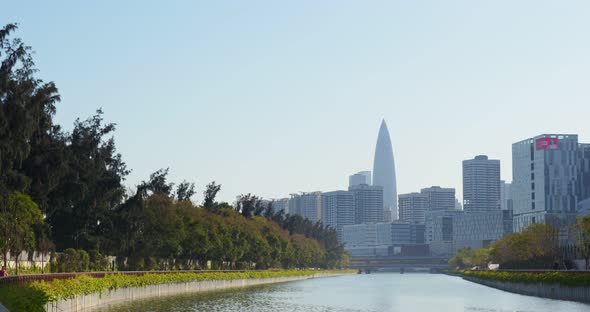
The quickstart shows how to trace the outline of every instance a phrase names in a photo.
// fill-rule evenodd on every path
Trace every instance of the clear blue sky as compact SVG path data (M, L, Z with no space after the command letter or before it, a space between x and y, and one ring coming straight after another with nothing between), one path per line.
M461 195L461 161L482 153L502 161L502 177L511 181L511 143L544 132L578 133L582 142L590 142L590 1L583 1L161 1L4 1L0 6L0 22L20 22L19 36L35 49L40 78L55 81L62 96L56 119L69 129L75 117L86 117L102 106L107 120L117 123L116 141L119 150L133 171L126 183L132 186L160 167L170 167L172 179L196 181L199 190L198 201L205 184L213 179L223 185L221 199L232 202L237 194L250 192L266 197L281 197L293 192L344 189L349 173L372 168L373 152L381 119L387 120L394 146L399 194L432 185L456 187Z

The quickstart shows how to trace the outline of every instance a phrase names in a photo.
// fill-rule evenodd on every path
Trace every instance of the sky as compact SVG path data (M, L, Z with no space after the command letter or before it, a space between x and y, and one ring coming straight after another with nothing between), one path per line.
M19 23L18 36L34 49L39 78L57 83L61 96L56 120L69 130L76 118L86 118L102 107L106 120L118 124L115 136L117 148L132 171L125 182L129 187L138 184L159 168L169 167L171 182L195 181L198 193L193 199L200 202L205 185L213 180L223 185L218 199L232 202L238 194L251 193L267 198L281 198L295 192L346 189L350 173L372 169L373 155L381 119L387 120L396 160L398 193L409 193L431 185L456 188L461 198L461 161L482 154L501 161L501 178L511 181L511 144L541 133L578 133L580 142L590 142L590 1L504 1L423 1L110 1L0 1L0 24Z

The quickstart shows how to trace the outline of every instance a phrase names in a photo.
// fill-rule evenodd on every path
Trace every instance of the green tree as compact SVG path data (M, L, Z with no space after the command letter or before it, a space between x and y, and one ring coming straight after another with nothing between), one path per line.
M582 217L581 216L577 218L576 223L574 227L574 231L576 240L576 244L583 256L585 261L585 268L587 271L590 267L589 259L590 261L590 216L586 216Z
M90 256L86 251L82 250L77 250L72 248L68 248L58 257L57 261L58 271L61 272L84 272L88 271L90 263Z
M206 190L204 192L204 196L203 207L208 210L216 210L217 206L218 206L216 201L215 200L217 194L220 190L222 186L217 184L213 181L206 186Z
M7 255L9 251L13 255L19 255L21 251L31 249L35 242L34 227L43 222L41 213L37 205L32 201L30 197L19 192L13 192L6 194L0 194L0 228L2 232L2 237L0 244L4 261L4 266L7 266ZM18 272L18 262L17 264L17 274Z
M463 247L457 251L455 255L449 260L449 265L455 268L464 269L473 267L475 262L474 260L475 256L474 250L470 247Z
M190 198L195 194L195 190L194 189L195 187L194 183L190 183L186 181L181 182L177 187L176 193L176 197L178 201L190 201Z
M112 231L113 227L112 212L121 202L125 193L122 181L129 172L120 154L117 154L113 137L109 137L115 129L115 125L110 123L104 124L101 109L95 115L83 121L77 120L72 131L67 148L68 168L62 184L53 193L53 204L47 215L47 220L53 227L53 233L58 249L73 247L88 249L100 248L101 243L109 243L103 241L106 232Z

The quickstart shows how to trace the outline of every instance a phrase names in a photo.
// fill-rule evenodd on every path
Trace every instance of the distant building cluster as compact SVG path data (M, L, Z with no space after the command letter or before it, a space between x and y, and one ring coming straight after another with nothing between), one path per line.
M462 162L463 197L462 201L457 200L455 189L437 186L427 187L415 192L397 195L397 188L393 150L387 127L383 120L379 132L375 152L373 171L362 171L349 176L349 186L347 190L291 194L290 198L272 200L272 206L275 210L300 215L314 222L320 221L336 230L339 239L353 258L420 256L450 256L462 247L482 248L508 234L521 231L531 224L544 223L553 225L560 230L560 239L566 243L571 240L571 227L579 214L590 214L590 144L579 144L577 135L565 134L544 134L523 140L512 145L512 183L501 180L500 161L481 154Z

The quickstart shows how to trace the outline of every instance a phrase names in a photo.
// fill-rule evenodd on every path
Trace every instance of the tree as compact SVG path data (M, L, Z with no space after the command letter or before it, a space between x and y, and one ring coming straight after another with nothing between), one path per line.
M550 269L558 261L559 253L559 233L557 229L551 225L547 224L532 224L523 231L522 235L524 235L529 243L528 247L530 251L530 257L529 262L536 268Z
M181 182L177 187L176 193L176 197L178 201L190 201L190 198L195 194L195 190L194 189L195 187L194 183L190 183L186 181Z
M59 101L57 89L53 83L46 83L32 76L36 71L32 56L32 48L25 45L21 39L9 39L10 34L17 29L17 24L8 24L0 30L0 199L0 208L2 212L2 231L4 235L2 242L2 247L5 264L8 250L17 255L17 263L20 251L28 248L32 249L34 242L34 232L31 227L39 221L38 207L29 197L23 194L31 188L41 195L40 185L31 183L32 178L28 176L30 165L29 159L37 154L37 147L45 143L44 138L52 135L55 129L52 124L52 117L55 112L55 103ZM38 161L36 176L44 175L50 183L54 175L45 173L42 169L46 162Z
M44 119L51 116L55 109L53 105L59 98L54 83L44 83L33 76L35 69L30 47L25 45L21 39L9 39L10 34L17 29L17 24L9 24L0 30L0 158L0 192L8 193L12 191L24 192L28 187L31 181L20 170L23 163L29 155L31 150L31 141L33 134L37 132Z
M590 267L589 258L590 260L590 216L586 216L582 217L581 216L577 218L576 223L574 227L574 231L576 240L576 244L583 256L585 261L585 268L587 271Z
M249 194L242 195L238 196L236 204L235 209L245 217L249 218L253 216L254 212L260 210L260 199L256 196Z
M206 190L204 192L204 198L203 207L208 210L216 210L217 206L218 206L215 200L217 194L220 190L222 185L218 185L213 181L206 186Z
M53 249L54 245L50 238L51 236L51 230L50 226L46 223L40 223L35 225L34 229L35 237L35 250L41 253L41 272L45 274L45 257L48 252ZM30 257L32 254L33 250L31 250Z
M469 268L473 267L474 263L475 254L474 250L470 247L464 247L460 249L459 249L455 255L449 260L449 265L453 267L462 269Z
M58 250L70 247L89 249L99 248L105 237L104 233L112 231L113 227L112 213L115 207L119 205L123 199L125 192L122 182L129 172L120 154L116 152L114 139L111 135L115 128L115 124L103 122L102 111L98 110L96 114L85 120L76 120L73 131L68 137L68 143L66 148L67 158L67 169L62 182L50 195L51 209L48 210L47 219L52 226L54 236Z
M7 267L7 256L8 252L17 256L17 263L18 261L18 256L23 250L30 249L35 243L34 227L43 222L41 213L37 205L32 201L30 197L19 192L12 192L12 193L0 195L0 228L2 232L2 237L0 244L4 261L4 266ZM18 272L18 263L17 264L17 274Z

